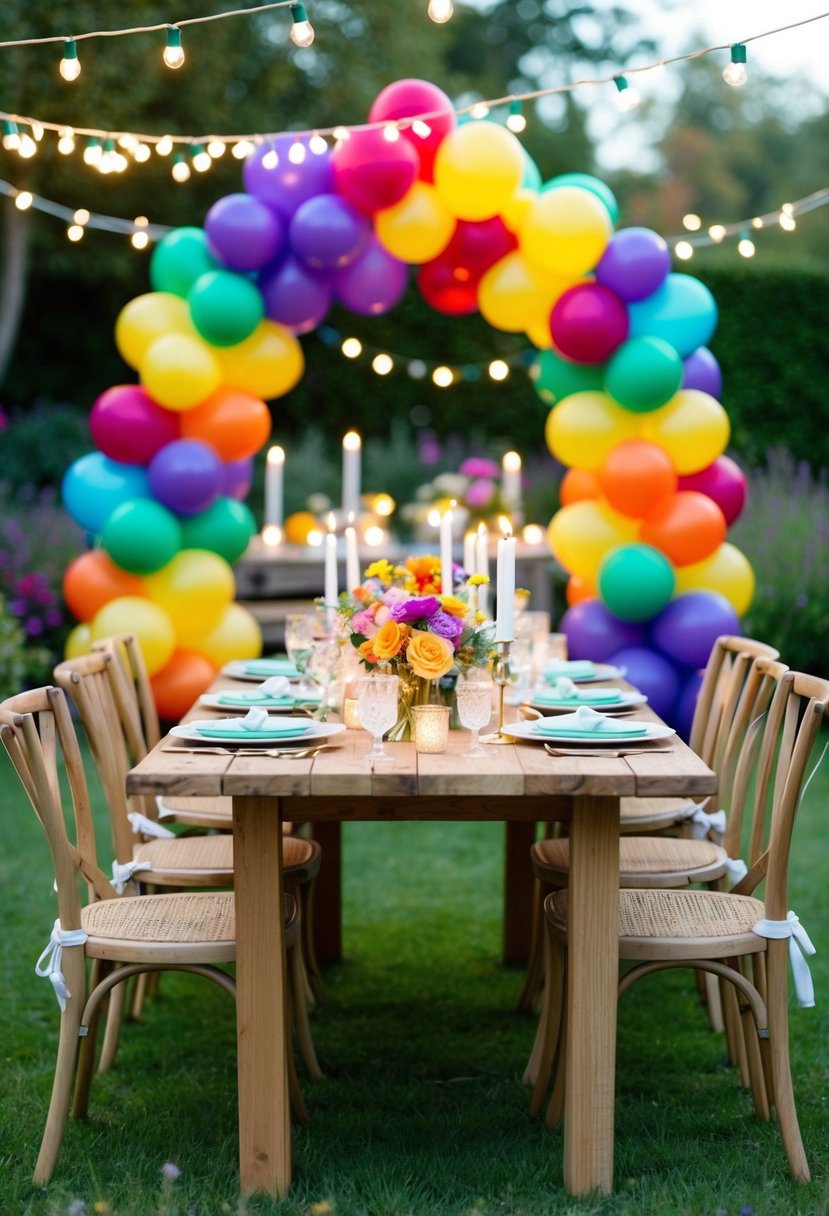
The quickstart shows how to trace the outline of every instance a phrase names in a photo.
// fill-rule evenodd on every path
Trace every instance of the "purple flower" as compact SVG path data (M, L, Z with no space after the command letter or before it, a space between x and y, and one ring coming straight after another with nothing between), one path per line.
M454 648L456 648L465 626L462 619L440 610L429 619L429 630L439 636L452 642Z
M434 596L413 598L392 607L389 612L389 619L402 623L408 623L433 617L440 609L440 601Z
M181 1177L181 1169L174 1162L165 1162L161 1168L161 1173L165 1180L174 1181Z
M25 631L28 635L33 637L42 634L44 629L43 622L39 619L35 617L30 617L25 620L24 627Z
M499 465L490 459L481 457L470 457L463 461L459 468L459 472L465 476L475 478L497 478L500 473Z
M493 500L495 493L495 483L489 479L477 478L471 482L467 489L464 497L467 504L471 507L478 509L487 507Z

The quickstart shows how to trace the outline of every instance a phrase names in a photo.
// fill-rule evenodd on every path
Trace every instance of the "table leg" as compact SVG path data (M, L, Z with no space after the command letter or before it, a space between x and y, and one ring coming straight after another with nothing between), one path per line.
M291 1184L291 1131L287 1071L287 1008L282 849L278 802L271 797L233 797L236 933L237 1025L240 1187L244 1193L258 1191L274 1196L286 1194Z
M532 922L533 879L530 860L530 849L535 839L536 827L535 822L508 821L505 825L504 921L503 928L503 962L509 964L522 964L527 962L529 956Z
M568 917L567 1043L564 1132L564 1179L567 1189L576 1196L598 1190L606 1194L612 1192L614 1119L618 946L619 798L576 797L570 831L570 866Z
M318 961L323 962L339 961L342 956L342 875L341 852L342 824L338 821L315 822L311 825L313 838L321 844L322 852L320 871L315 885L313 929L315 950Z

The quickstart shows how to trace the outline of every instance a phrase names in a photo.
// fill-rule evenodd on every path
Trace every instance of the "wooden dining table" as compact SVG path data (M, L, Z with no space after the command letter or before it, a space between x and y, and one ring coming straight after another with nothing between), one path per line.
M467 756L468 731L451 731L446 753L418 755L412 742L385 744L394 761L370 767L370 735L350 729L332 737L318 755L305 758L213 753L200 744L165 737L126 777L129 794L232 797L235 871L239 1153L241 1191L280 1196L288 1192L292 1176L291 1124L286 1065L289 1043L285 1041L286 965L283 916L282 820L310 823L324 833L345 822L398 820L499 821L506 823L508 847L506 917L523 926L533 889L528 849L537 823L557 819L570 822L569 963L567 977L568 1044L564 1117L564 1184L572 1194L609 1193L613 1187L616 991L618 975L617 912L620 800L623 796L706 796L716 792L716 775L676 736L625 755L551 756L538 741L488 747L485 760ZM645 707L638 715L652 722L657 718ZM212 717L203 708L187 717ZM220 676L215 687L226 687L231 682Z

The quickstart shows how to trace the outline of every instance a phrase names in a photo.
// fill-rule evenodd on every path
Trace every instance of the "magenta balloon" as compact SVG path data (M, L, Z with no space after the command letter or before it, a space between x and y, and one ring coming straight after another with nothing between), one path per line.
M284 220L288 220L300 204L317 194L331 193L333 186L330 149L320 154L309 150L309 140L288 135L279 135L259 146L245 162L243 176L246 190L276 210ZM294 163L289 154L294 146L300 144L306 154L300 163Z
M739 467L730 457L724 455L719 457L710 465L694 474L679 476L677 489L698 491L708 496L720 507L728 525L734 523L741 513L745 504L747 493L747 481L745 475Z
M683 375L682 388L700 390L719 400L722 393L722 374L718 361L707 347L699 347L683 361Z
M457 278L462 282L479 279L485 271L507 254L517 248L517 238L508 230L498 215L485 220L474 222L459 220L450 242L440 256L452 266Z
M667 243L658 233L643 227L633 227L617 231L607 246L596 268L596 280L616 293L625 302L641 300L651 294L663 283L671 268L671 256Z
M390 143L380 129L361 129L353 132L350 138L339 144L332 154L332 166L336 191L358 210L368 214L390 207L402 200L416 179L419 171L418 156L413 146L403 138Z
M442 139L455 128L457 121L451 100L441 89L427 81L414 78L405 78L390 84L380 92L370 108L369 122L395 121L422 115L431 132L424 138L414 132L411 126L404 126L401 130L401 137L413 145L417 153L420 165L419 175L423 180L432 181L434 160Z
M646 637L644 627L638 624L622 620L610 612L599 598L585 599L566 610L558 628L567 635L569 657L576 659L588 659L598 662L604 662L621 647L641 645Z
M335 273L334 282L335 294L345 307L360 315L379 315L392 309L405 292L408 281L408 266L385 251L373 235L366 250L356 261Z
M627 311L623 302L613 291L599 283L584 283L569 289L555 302L550 319L550 332L556 348L566 357L581 363L595 364L604 363L628 336L629 322Z
M140 385L118 385L107 390L97 398L90 413L89 423L92 437L97 447L110 459L127 464L146 464L166 444L180 437L179 415L158 405Z
M190 516L206 510L220 494L223 480L223 464L216 451L207 443L194 439L181 439L168 444L154 456L148 468L149 485L155 498L177 515Z
M225 267L236 271L247 272L259 270L278 256L285 241L284 224L277 212L253 195L245 193L237 193L220 198L208 211L204 224L209 252Z
M621 649L609 657L609 661L625 670L627 681L647 696L649 704L656 714L670 723L672 711L679 692L681 677L674 664L661 654L645 646L635 646Z
M338 269L352 262L367 246L372 231L369 219L337 194L322 194L308 200L299 206L291 221L289 231L290 244L295 254L312 269L321 270Z
M682 594L671 601L654 620L651 627L651 642L666 656L688 667L698 669L705 666L717 637L721 635L739 635L741 631L738 617L731 603L722 594L711 591L694 591Z
M245 499L252 485L254 473L254 463L252 457L246 457L236 461L223 463L219 496L232 498L240 501Z
M290 254L282 264L260 278L259 287L265 303L266 316L285 326L295 333L306 333L316 328L325 317L332 302L333 293L330 276L310 269Z

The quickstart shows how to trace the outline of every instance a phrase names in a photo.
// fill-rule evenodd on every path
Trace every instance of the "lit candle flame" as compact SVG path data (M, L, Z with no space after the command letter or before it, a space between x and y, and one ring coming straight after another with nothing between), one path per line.
M510 521L507 517L502 515L503 516L499 516L499 526L504 536L508 537L512 536L512 526Z

